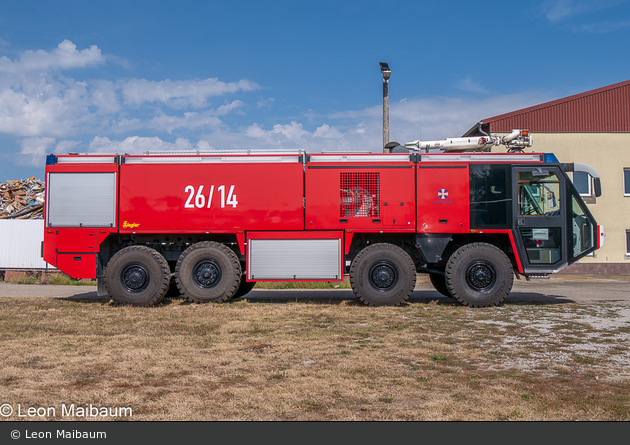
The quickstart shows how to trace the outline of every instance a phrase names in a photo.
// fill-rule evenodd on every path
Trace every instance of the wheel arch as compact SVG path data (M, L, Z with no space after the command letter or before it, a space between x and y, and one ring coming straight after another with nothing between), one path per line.
M519 273L518 263L511 239L509 231L504 232L490 233L477 233L449 234L452 238L446 245L443 250L439 261L427 263L428 267L437 270L443 271L450 257L460 248L468 244L481 243L492 245L505 253L510 261L515 274Z
M384 244L391 244L404 250L412 259L417 268L422 261L421 257L414 244L415 233L385 233L363 232L353 233L352 241L349 250L344 256L346 263L351 263L362 250L368 246L381 243ZM347 265L344 270L346 274L349 273L350 265Z

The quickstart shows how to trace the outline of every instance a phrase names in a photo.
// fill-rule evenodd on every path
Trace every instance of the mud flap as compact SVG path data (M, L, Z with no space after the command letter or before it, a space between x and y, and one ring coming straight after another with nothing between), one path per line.
M109 295L105 287L104 282L104 277L98 277L97 280L97 296L100 297L107 296Z
M420 233L416 235L416 240L415 245L420 251L424 257L425 260L430 263L441 261L443 252L448 244L452 239L452 235L447 233L445 234L440 233L432 234Z

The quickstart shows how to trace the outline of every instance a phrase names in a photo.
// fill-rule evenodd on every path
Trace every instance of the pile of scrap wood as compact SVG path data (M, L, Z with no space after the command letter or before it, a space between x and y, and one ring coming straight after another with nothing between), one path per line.
M0 219L42 219L45 196L45 184L34 177L30 177L25 180L8 180L4 183L0 183Z

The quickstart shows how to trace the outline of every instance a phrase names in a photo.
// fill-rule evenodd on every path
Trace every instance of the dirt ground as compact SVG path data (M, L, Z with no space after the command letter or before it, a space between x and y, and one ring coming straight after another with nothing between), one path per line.
M420 279L409 303L399 307L369 308L360 304L349 289L255 289L248 296L226 304L197 305L175 297L151 308L120 307L96 296L95 287L0 284L0 353L3 359L0 375L0 420L211 420L315 421L462 420L561 420L630 420L630 294L627 277L556 276L548 280L516 281L513 292L500 307L477 309L463 307L438 293ZM85 416L83 412L63 413L62 406L114 408L113 415ZM43 416L16 418L17 409L49 409Z

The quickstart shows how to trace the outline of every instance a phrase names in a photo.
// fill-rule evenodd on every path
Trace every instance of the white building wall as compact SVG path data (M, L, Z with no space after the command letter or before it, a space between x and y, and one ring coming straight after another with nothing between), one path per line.
M43 240L44 230L44 220L17 220L7 219L5 220L0 220L0 270L21 269L55 270L56 269L41 259L41 244Z
M599 224L604 225L606 234L604 247L591 256L580 260L581 264L624 265L625 271L630 265L630 256L627 243L626 231L630 230L630 196L624 195L624 169L630 169L630 133L532 133L533 146L525 151L554 153L560 162L570 163L575 162L588 164L595 168L601 177L602 197L584 198L591 212ZM493 151L506 151L501 147L494 147Z

